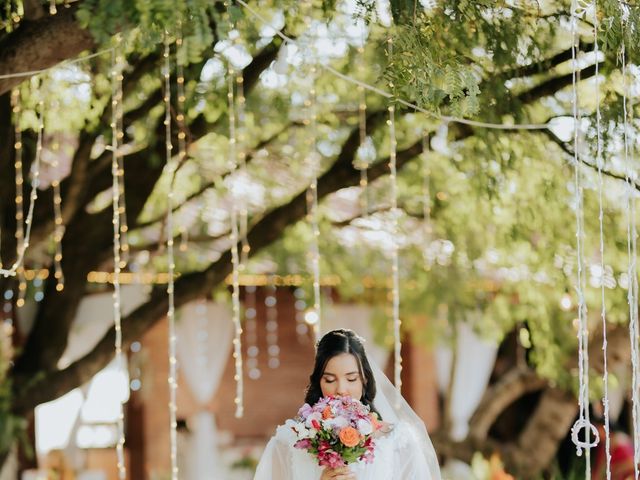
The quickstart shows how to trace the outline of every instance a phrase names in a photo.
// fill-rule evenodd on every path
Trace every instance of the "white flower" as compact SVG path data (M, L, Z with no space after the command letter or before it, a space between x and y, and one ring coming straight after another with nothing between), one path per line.
M324 420L322 425L326 428L340 429L349 426L349 421L344 417L339 416L334 418Z
M285 426L287 430L293 434L295 438L293 438L288 435L287 436L294 441L299 440L310 438L314 438L317 434L317 431L314 429L307 428L304 422L298 422L294 420L290 419L285 422Z
M368 435L372 433L373 429L373 427L370 421L366 419L359 419L357 422L357 428L360 434L364 435Z
M311 428L311 429L307 428L304 424L300 423L297 432L298 430L298 437L301 439L314 438L317 434L317 430Z

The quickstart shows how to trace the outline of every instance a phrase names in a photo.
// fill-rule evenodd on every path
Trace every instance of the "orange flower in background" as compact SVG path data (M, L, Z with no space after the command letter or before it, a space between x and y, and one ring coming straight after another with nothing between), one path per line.
M500 457L497 453L493 453L490 458L489 462L490 466L490 480L514 480L514 477L505 471Z
M345 446L350 447L354 447L360 443L360 435L356 429L352 427L346 427L341 430L339 434L339 439Z
M326 406L322 412L322 416L323 420L326 419L333 418L333 414L330 407L328 406Z

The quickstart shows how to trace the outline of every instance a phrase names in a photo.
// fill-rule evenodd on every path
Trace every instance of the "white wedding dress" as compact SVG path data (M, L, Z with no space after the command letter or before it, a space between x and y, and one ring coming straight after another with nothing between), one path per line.
M424 477L424 472L428 472L426 461L420 453L418 446L418 440L413 433L411 428L405 424L399 423L389 434L376 440L373 463L367 464L361 461L349 466L359 480L431 480L430 475ZM319 480L322 473L322 467L318 466L313 456L307 452L293 447L296 440L295 434L285 425L278 427L276 434L269 442L256 472L255 479L264 480Z
M369 464L361 462L349 465L358 480L440 480L440 472L436 455L424 424L377 366L372 365L377 387L377 394L373 402L383 421L390 423L395 427L386 435L377 439L374 454L374 461ZM256 470L254 480L320 480L322 470L313 456L304 450L293 448L296 437L289 427L282 425L277 428L276 432L267 445Z

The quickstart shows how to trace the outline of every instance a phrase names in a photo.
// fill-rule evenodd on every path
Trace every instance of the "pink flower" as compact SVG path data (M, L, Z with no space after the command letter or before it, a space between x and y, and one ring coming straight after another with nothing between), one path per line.
M312 444L311 440L307 438L307 439L298 440L294 445L295 448L303 449L307 449L311 447L313 445Z
M330 448L329 444L325 442L321 442L321 446L318 453L318 457L319 465L325 467L338 468L346 465L340 454ZM322 447L326 444L326 448Z

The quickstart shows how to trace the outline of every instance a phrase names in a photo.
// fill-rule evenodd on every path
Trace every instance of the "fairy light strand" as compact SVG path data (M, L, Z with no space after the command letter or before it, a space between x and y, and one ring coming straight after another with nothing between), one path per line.
M589 373L587 315L587 308L584 293L584 270L583 247L584 232L583 221L583 198L581 174L581 165L582 161L579 155L579 136L580 132L577 84L578 80L578 67L577 63L578 47L576 0L572 0L571 28L572 36L572 96L574 127L574 181L576 209L577 281L576 288L578 300L578 319L579 323L578 334L579 368L579 379L580 383L578 399L579 407L579 417L572 427L572 440L576 446L576 452L579 457L585 450L585 478L591 478L590 455L590 448L596 444L590 441L591 434L597 435L595 428L590 422L588 409L589 401ZM585 441L579 440L579 432L584 429Z
M54 253L54 275L56 282L56 290L60 292L64 289L65 280L62 265L62 239L64 235L65 228L63 221L61 208L62 200L60 190L60 180L57 172L59 164L58 158L59 150L59 141L54 137L52 145L52 166L55 176L51 183L53 191L54 228L54 234L53 232L55 250Z
M362 85L358 85L357 88L359 95L359 103L358 107L359 119L359 129L360 153L359 157L360 181L359 183L361 188L360 207L362 214L366 216L369 212L368 165L367 158L364 158L364 153L367 137L367 133L366 129L367 125L366 116L367 112L366 95L366 91ZM363 72L365 65L364 48L366 27L363 21L361 43L357 49L360 66Z
M399 272L398 218L397 193L397 144L395 118L395 105L388 105L388 111L389 117L387 121L389 129L389 137L390 147L389 158L392 222L391 226L392 244L391 248L392 288L392 313L394 348L394 385L400 393L402 384L401 375L402 371L401 340L401 322L399 309L400 305ZM387 51L390 62L393 55L393 37L387 38ZM391 83L389 87L394 87Z
M399 280L399 251L397 240L398 221L397 200L397 171L396 167L397 153L397 146L395 126L395 106L388 106L389 117L388 124L389 128L390 144L390 159L389 163L390 171L392 215L393 215L392 226L392 240L393 244L391 248L392 272L392 297L393 319L394 351L394 384L399 391L402 385L401 376L402 368L401 345L401 322L399 308L400 303Z
M18 256L24 240L24 222L23 199L23 185L24 181L23 177L22 148L22 131L20 127L21 101L20 90L16 88L12 92L11 100L12 102L12 109L14 114L15 136L14 148L15 154L15 185L16 191L15 198L16 212L15 216L16 222L16 229L15 236L17 243L17 248L16 255Z
M244 93L244 78L242 70L239 70L236 75L236 92L237 96L236 100L237 128L237 142L238 168L241 173L241 177L243 184L247 180L246 159L247 134L246 113L246 101ZM248 229L248 211L247 200L244 190L239 199L239 207L240 211L239 224L239 232L241 243L241 270L245 270L246 268L250 251L250 246L247 235Z
M426 131L422 139L422 151L421 155L422 165L422 197L423 219L423 233L424 237L423 242L423 258L425 268L430 268L428 257L426 250L427 249L432 237L431 212L430 183L429 148L429 136Z
M185 86L184 67L181 59L184 55L178 55L176 67L177 101L176 104L176 121L178 128L178 169L182 166L187 159L187 132L185 115L186 111L185 105L186 101ZM188 229L182 224L178 229L180 236L180 240L179 251L184 252L188 251ZM182 22L179 22L179 34L176 40L176 47L181 54L184 50L184 44L182 32ZM175 178L176 169L174 175Z
M603 179L603 161L601 126L599 67L599 61L595 62L595 91L596 113L596 158L598 178L599 236L599 242L601 277L601 315L603 338L602 342L603 358L603 399L602 397L605 437L605 448L606 476L607 480L611 480L611 461L610 428L609 386L608 365L607 318L605 299L605 275L603 209L603 192L604 188ZM594 0L594 58L599 59L599 40L598 36L599 24L597 12L598 1Z
M119 167L118 158L117 114L119 98L117 91L118 65L116 52L112 49L112 67L111 76L112 86L111 117L112 141L111 145L112 159L112 169L113 245L114 268L113 281L114 288L113 297L113 307L115 338L114 346L117 368L125 372L125 360L122 350L121 300L120 278L121 268L121 259L119 198L120 198L118 174ZM124 429L124 410L122 402L119 402L119 412L117 422L117 439L116 448L118 476L119 480L126 480L126 467L124 453L125 436Z
M318 192L318 175L320 159L317 149L317 114L316 77L317 70L315 64L312 64L310 73L312 85L309 91L309 97L305 104L307 108L310 133L308 141L309 151L309 166L312 172L312 178L307 193L307 200L308 218L312 231L310 250L313 279L313 310L306 315L306 321L312 328L316 343L320 338L322 318L320 279L319 223Z
M235 417L239 418L243 417L244 411L243 399L244 395L242 344L241 338L242 332L240 305L240 293L239 278L240 260L238 246L239 237L238 224L238 214L234 200L232 201L231 210L231 225L232 281L232 304L234 328L234 337L233 342L234 350L233 355L235 366L236 395L234 401L236 406ZM235 71L233 66L229 61L227 75L228 91L227 95L228 101L229 133L229 166L234 171L237 167L237 151L236 147L237 137L235 115L235 104L234 85Z
M628 274L627 297L629 308L629 334L631 351L632 377L632 415L634 446L634 479L638 478L640 473L638 466L640 462L640 416L639 412L640 400L638 389L638 378L640 359L638 344L639 339L638 326L638 310L637 253L636 242L637 234L635 200L634 171L629 142L629 111L634 111L628 108L628 89L629 89L626 66L626 46L624 38L624 32L627 24L623 23L623 39L621 47L621 65L623 81L623 129L626 190ZM621 3L621 9L624 13L624 7Z
M169 398L170 454L171 470L171 480L177 480L179 475L177 452L177 358L176 345L177 341L175 319L174 279L175 275L175 268L173 230L174 181L172 162L171 113L171 96L170 73L171 66L170 53L170 44L167 32L165 32L165 37L163 57L163 70L165 115L164 119L165 133L165 153L166 163L172 173L168 196L166 223L168 278L167 292L168 296L168 309L167 313L168 325L168 350L169 372L168 376Z
M124 106L123 83L123 73L125 65L121 35L116 36L117 43L115 50L116 65L115 76L115 97L118 102L114 105L115 111L115 123L116 127L115 134L118 140L118 146L124 141ZM119 215L121 255L120 264L121 269L125 268L128 262L130 251L128 239L128 228L126 210L124 168L124 156L120 151L116 151L117 155L118 166L117 175L119 186L118 211Z
M6 277L18 275L22 276L25 253L29 246L35 203L38 197L37 189L39 185L40 167L43 146L44 122L44 101L41 97L37 104L38 128L35 157L31 171L32 181L30 195L30 203L26 219L23 221L26 229L24 233L16 233L16 238L18 241L17 258L13 265L8 269L0 269L0 275ZM20 134L14 145L16 152L16 171L22 171L22 142ZM23 180L21 172L19 179L16 173L16 187L19 184L21 194L16 205L16 219L23 216L23 210L18 207L23 205L22 190ZM26 293L26 284L20 281L20 294ZM32 80L32 86L37 89L35 76ZM20 306L24 305L24 297L18 298L23 300ZM16 133L19 127L16 122Z
M14 116L14 130L15 134L14 145L15 186L16 190L15 199L16 213L15 211L16 227L15 233L16 243L16 257L18 259L23 248L24 239L24 190L23 161L22 132L20 127L21 111L22 110L20 89L16 88L12 92L11 99L12 109ZM17 270L18 286L18 297L15 305L19 308L24 305L27 285L23 267L19 266Z

